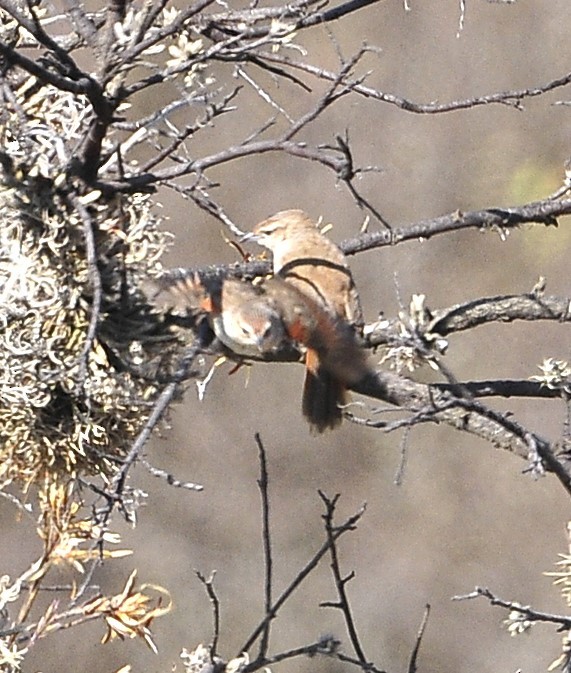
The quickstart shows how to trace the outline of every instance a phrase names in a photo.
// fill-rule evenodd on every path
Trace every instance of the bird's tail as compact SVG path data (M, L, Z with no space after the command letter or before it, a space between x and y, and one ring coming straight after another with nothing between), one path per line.
M310 425L313 432L321 433L328 429L333 429L342 422L342 407L347 401L347 392L344 383L330 371L324 367L316 350L308 349L306 353L306 372L303 390L302 405L302 413Z

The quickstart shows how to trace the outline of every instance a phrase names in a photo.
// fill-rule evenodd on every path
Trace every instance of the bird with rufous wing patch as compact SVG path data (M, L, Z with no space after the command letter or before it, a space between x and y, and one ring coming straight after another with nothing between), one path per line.
M253 240L272 251L274 275L305 296L316 314L328 316L327 329L323 328L317 332L331 334L328 348L316 349L308 347L306 357L306 375L303 394L303 413L317 433L337 426L342 418L341 408L347 401L347 386L356 383L372 371L367 364L363 349L359 348L354 328L363 324L361 305L347 260L340 248L323 234L316 223L302 210L287 210L279 212L256 225L251 234L245 235L244 240Z

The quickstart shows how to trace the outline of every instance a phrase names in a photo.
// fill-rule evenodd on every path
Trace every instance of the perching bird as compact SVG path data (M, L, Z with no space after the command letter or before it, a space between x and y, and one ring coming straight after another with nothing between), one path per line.
M329 316L333 336L327 349L308 349L306 357L306 376L303 395L303 412L313 428L319 432L337 426L342 420L341 406L347 402L346 387L358 381L371 371L367 365L364 351L359 348L353 326L362 324L363 320L359 298L345 256L338 246L321 233L317 225L302 210L286 210L278 213L256 225L251 234L246 235L243 240L253 240L272 251L274 275L294 287L310 301L315 313L324 312ZM336 347L330 347L336 341Z

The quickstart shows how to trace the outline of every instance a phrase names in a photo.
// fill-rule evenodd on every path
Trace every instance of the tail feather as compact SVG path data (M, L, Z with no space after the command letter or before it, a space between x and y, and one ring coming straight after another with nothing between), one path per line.
M329 371L322 367L317 352L308 348L306 355L306 375L304 383L302 403L302 412L314 432L321 433L328 429L332 429L338 426L342 420L342 412L341 405L346 403L347 392L344 384Z

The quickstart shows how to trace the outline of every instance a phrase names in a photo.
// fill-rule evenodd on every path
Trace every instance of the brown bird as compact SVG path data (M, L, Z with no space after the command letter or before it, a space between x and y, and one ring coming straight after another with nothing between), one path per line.
M288 336L280 313L274 302L269 301L262 287L242 280L229 278L222 280L204 281L197 274L176 276L163 282L163 289L167 289L179 304L197 314L203 313L207 316L210 326L221 343L233 353L245 357L255 357L277 351L287 342Z
M307 370L306 382L311 381L309 391L303 398L303 412L314 430L320 432L342 421L340 403L345 403L345 386L355 383L369 372L364 352L359 346L353 330L346 321L336 318L320 304L316 303L287 281L279 277L268 278L256 284L234 279L205 283L196 275L185 275L165 279L161 284L179 304L197 314L205 314L219 341L232 353L242 357L253 358L274 353L288 345L302 346L305 352L305 362Z
M307 347L306 362L306 375L303 393L303 414L317 432L336 427L342 420L341 406L347 403L347 386L357 382L370 372L364 352L358 345L353 326L363 324L362 312L357 292L345 257L340 248L322 234L317 225L302 210L286 210L278 213L256 225L251 235L246 235L245 240L254 240L272 251L274 274L296 289L310 301L306 311L314 311L321 326L313 334L327 337L316 347L301 340Z
M274 273L286 279L303 293L349 323L359 325L363 323L362 309L352 276L344 254L336 244L322 234L317 224L313 221L301 210L287 210L279 212L255 226L252 233L245 236L245 240L253 240L272 251Z
M275 276L263 282L265 290L280 312L289 338L305 347L305 362L306 372L302 398L302 411L312 430L319 433L337 426L342 420L342 406L348 403L347 387L358 382L371 372L366 360L366 354L357 341L355 331L344 319L336 317L321 304L316 302L285 279Z

